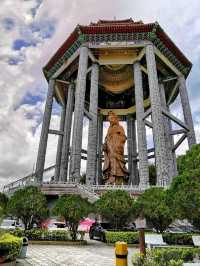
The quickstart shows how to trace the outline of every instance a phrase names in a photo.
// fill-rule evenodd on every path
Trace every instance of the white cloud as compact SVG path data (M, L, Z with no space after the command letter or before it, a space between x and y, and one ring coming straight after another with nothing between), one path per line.
M70 1L62 0L43 0L42 4L38 7L38 1L34 0L22 1L24 0L2 0L0 12L0 27L1 32L0 45L0 147L1 160L0 161L0 184L3 184L15 177L19 177L31 172L36 159L41 127L41 123L38 125L44 105L44 102L20 104L25 94L39 95L43 99L46 93L47 85L42 73L42 68L63 42L77 24L86 24L99 19L112 19L115 15L117 19L131 17L136 20L142 19L145 22L152 22L157 20L169 34L175 42L187 55L194 63L194 68L189 80L190 92L190 96L192 100L192 109L196 114L199 110L198 105L199 94L194 86L199 83L198 67L199 53L200 49L199 34L200 19L199 16L200 5L198 0L184 1L179 0L175 1L154 0L148 1L142 0L138 1L126 0L104 0L100 1L90 0L81 1L81 0ZM42 37L40 33L31 31L31 24L41 25L45 20L52 24L55 28L55 33L50 39ZM46 165L54 163L57 138L50 136L49 141ZM24 39L31 42L35 42L33 46L24 47L19 50L12 50L14 41L18 39ZM2 26L2 21L9 17L13 22L9 30ZM59 119L55 114L52 119L52 127L58 127ZM21 61L18 65L9 65L8 62L10 58ZM195 124L195 128L199 139L200 133L200 128L199 124ZM87 141L87 135L84 131L84 138L83 142L85 148ZM32 11L36 10L36 14ZM194 78L196 83L193 82Z

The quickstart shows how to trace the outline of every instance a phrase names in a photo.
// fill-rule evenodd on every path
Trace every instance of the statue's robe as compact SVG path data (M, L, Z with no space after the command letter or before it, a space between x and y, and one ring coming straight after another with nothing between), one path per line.
M104 178L107 184L111 184L115 183L118 184L123 183L127 183L127 179L129 174L127 169L125 165L126 163L124 157L124 145L126 141L126 138L124 130L122 126L117 123L118 124L110 125L110 127L109 127L103 148L104 152L104 166L103 170Z

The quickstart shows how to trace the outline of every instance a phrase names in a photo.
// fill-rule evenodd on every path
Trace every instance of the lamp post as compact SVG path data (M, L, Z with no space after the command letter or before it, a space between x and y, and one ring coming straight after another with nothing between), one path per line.
M140 254L146 256L145 243L145 235L144 230L146 227L146 219L144 218L139 217L139 218L135 220L136 228L139 232L139 244Z

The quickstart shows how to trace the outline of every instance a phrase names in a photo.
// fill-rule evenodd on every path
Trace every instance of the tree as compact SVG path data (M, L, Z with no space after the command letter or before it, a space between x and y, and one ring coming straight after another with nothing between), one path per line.
M0 193L0 207L1 207L4 214L6 214L7 207L8 201L9 200L7 196L5 196L7 195L1 192Z
M92 210L92 206L88 201L87 199L83 199L80 195L67 195L69 196L63 195L65 196L62 196L57 200L52 212L53 212L54 215L61 216L65 219L65 222L69 224L69 228L71 233L72 240L76 240L77 238L77 234L79 222L84 218L88 216L88 215Z
M162 233L170 224L173 220L173 213L171 208L167 201L167 191L161 188L150 188L141 195L136 201L134 205L134 211L136 215L136 217L140 217L141 216L146 218L147 222L148 223L149 223L155 228L158 233Z
M191 149L187 151L188 152L184 155L179 156L177 159L177 166L179 174L200 168L200 144L195 144L197 145L193 145Z
M47 202L45 197L37 187L30 186L23 189L21 189L15 192L9 201L8 206L8 212L17 218L21 219L24 224L25 228L25 230L34 228L33 227L34 223L38 224L39 223L43 220L47 218L48 214Z
M194 225L199 228L200 228L200 177L200 169L194 169L196 170L186 171L184 172L173 179L169 192L169 198L168 200L173 208L176 215L176 218L183 219L187 219Z
M0 225L3 219L4 214L3 209L0 205Z
M149 164L149 181L151 186L156 185L156 168L154 164Z
M134 201L126 191L118 190L112 190L108 191L104 194L101 197L95 204L95 205L97 212L101 214L104 218L108 220L115 229L120 229L130 221L132 217L133 205Z
M179 175L173 179L169 192L169 200L174 209L177 218L182 219L187 219L194 225L200 229L200 170L200 144L192 145L192 148L184 155L178 157L177 162L178 169Z

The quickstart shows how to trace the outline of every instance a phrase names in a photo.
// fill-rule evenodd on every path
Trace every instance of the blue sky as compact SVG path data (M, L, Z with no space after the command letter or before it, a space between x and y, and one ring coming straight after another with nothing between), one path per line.
M1 0L0 19L0 89L0 152L1 156L0 165L0 185L31 172L36 160L43 111L47 85L42 73L42 68L48 60L64 41L77 24L86 24L99 19L122 19L131 17L135 20L142 20L146 23L157 21L164 29L183 52L193 62L193 67L187 82L197 138L200 139L200 33L200 2L196 0L189 1L185 0L164 0L103 0L99 1L93 0L76 0L72 1L64 0L14 0ZM48 146L46 165L54 163L57 138L50 135ZM59 106L54 104L51 128L59 128ZM173 105L173 112L182 118L179 100ZM87 146L87 131L85 127L83 143ZM187 147L186 142L178 152L184 152Z

